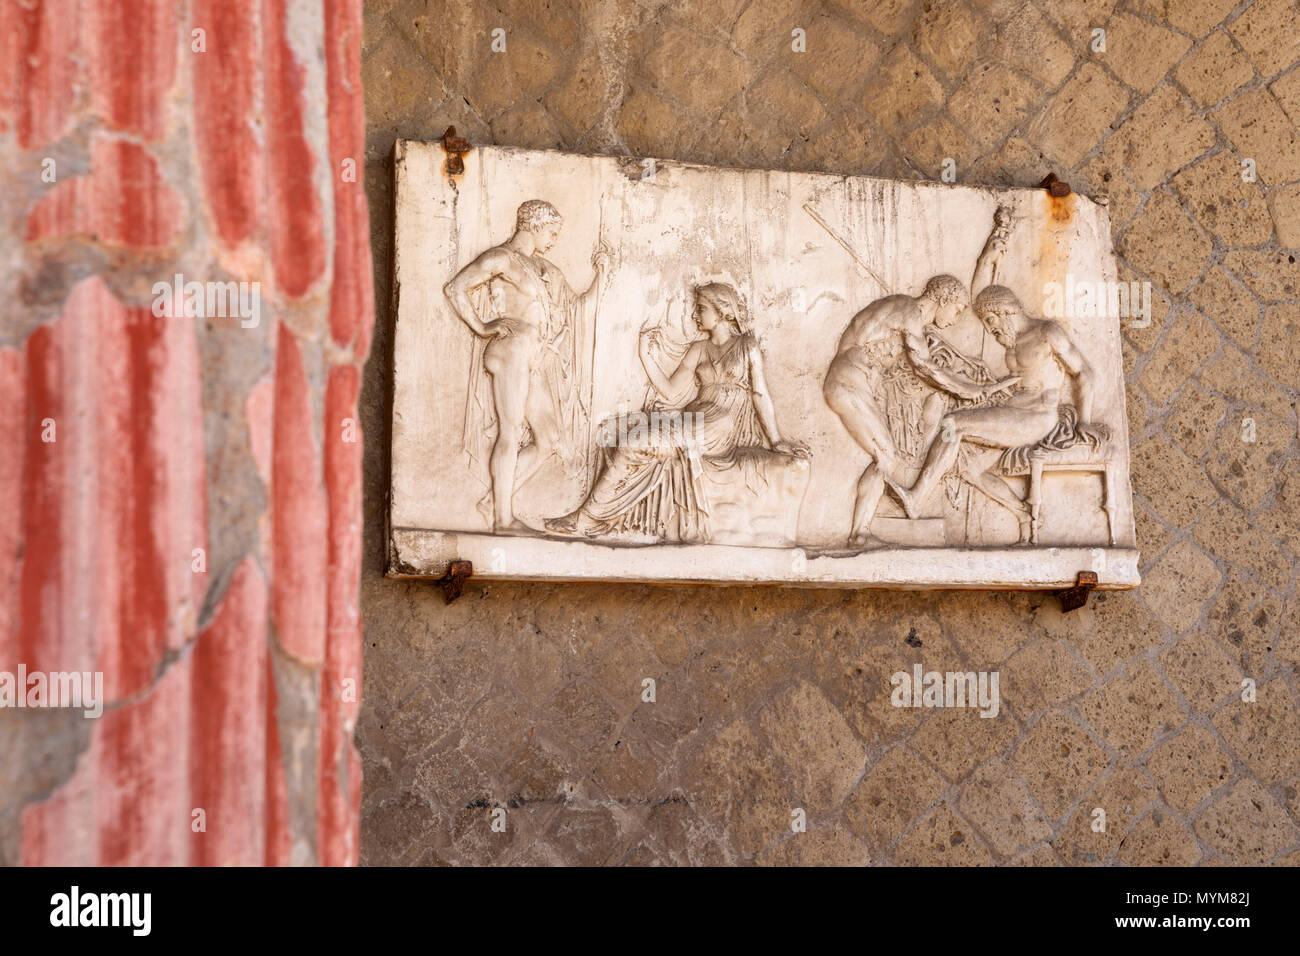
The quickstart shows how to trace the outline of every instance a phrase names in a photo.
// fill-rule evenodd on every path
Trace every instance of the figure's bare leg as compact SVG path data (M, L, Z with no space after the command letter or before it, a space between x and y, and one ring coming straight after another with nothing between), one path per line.
M855 548L868 546L872 540L870 525L874 517L885 488L885 480L874 459L864 471L858 481L853 519L848 544Z
M492 389L498 422L498 431L489 462L489 471L493 490L495 530L527 530L514 517L512 503L520 439L522 435L529 382L528 356L531 344L524 338L511 338L493 340L485 354L484 364L492 379Z
M991 499L1011 511L1019 523L1020 544L1028 542L1031 528L1031 516L1030 509L1001 476L990 470L967 475L979 489Z
M1009 406L966 412L968 418L958 428L969 441L986 447L1006 449L1033 444L1049 433L1058 420L1059 410L1053 406L1037 406L1019 409ZM976 476L975 485L991 499L1012 511L1020 525L1020 539L1022 543L1029 541L1032 528L1032 513L1028 506L1000 474L991 468Z
M934 446L943 428L948 400L946 394L939 392L932 392L926 399L923 405L920 421L922 433L921 447L927 449L927 463L934 454ZM915 494L897 484L890 482L889 486L904 507L905 512L909 518L916 518L919 510L932 490L934 478L925 474L926 468L923 464L922 471L913 487L920 487L919 492ZM920 485L924 475L926 484ZM937 469L941 465L936 463L933 467ZM943 471L937 473L942 478Z
M948 403L948 399L944 392L931 392L923 404L920 419L922 437L920 447L929 448L939 433Z
M950 427L944 428L942 423L950 421L950 416L941 420L937 435L929 446L925 462L916 481L910 489L890 485L901 501L908 517L915 519L921 507L932 492L937 483L955 462L960 448L961 434L955 423Z
M519 424L502 421L499 424L499 432L493 447L490 463L490 472L493 489L495 531L520 530L523 526L515 520L512 508L513 480L519 455L518 445L522 430Z
M872 399L861 389L842 383L835 383L826 387L824 394L827 403L837 414L853 439L872 459L858 481L852 522L848 542L850 547L863 547L870 542L870 525L886 485L898 487L893 477L902 475L902 463L885 418Z
M933 490L936 484L955 462L962 439L985 447L1010 448L1034 442L1049 432L1056 420L1057 411L1052 408L1035 408L1029 409L1002 406L991 408L976 408L957 410L940 420L937 438L931 446L917 482L908 490L897 489L906 511L912 517ZM1009 486L1001 482L1003 492L1010 493ZM984 490L984 486L975 481L977 486Z
M891 478L900 478L902 462L888 426L888 421L872 399L864 391L839 384L827 386L824 393L827 403L839 416L844 426L856 443L874 459L876 465Z
M987 447L1007 449L1036 442L1049 432L1059 419L1056 407L1039 407L1021 408L1013 406L998 407L964 409L953 412L950 416L954 421L957 431L968 440Z

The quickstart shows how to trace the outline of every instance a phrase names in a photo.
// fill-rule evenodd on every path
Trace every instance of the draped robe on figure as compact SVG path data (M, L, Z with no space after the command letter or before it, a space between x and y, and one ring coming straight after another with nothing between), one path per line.
M736 335L721 347L706 339L695 372L696 396L677 411L693 413L685 432L675 431L652 436L652 442L605 446L603 467L581 510L601 524L605 533L638 535L666 541L707 542L709 505L704 474L727 481L741 481L754 492L766 486L764 463L772 454L753 405L751 350L758 347L751 333Z

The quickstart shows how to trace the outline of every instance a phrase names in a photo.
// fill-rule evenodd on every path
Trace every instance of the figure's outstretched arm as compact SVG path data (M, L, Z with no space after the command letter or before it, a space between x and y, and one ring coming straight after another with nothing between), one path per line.
M932 361L943 368L960 367L967 378L976 383L985 383L994 381L994 376L988 367L982 360L966 355L953 346L932 326L927 326L924 331L926 341Z
M766 380L761 349L756 339L751 341L748 347L751 373L751 395L756 414L773 450L802 459L810 459L809 449L802 443L781 438L777 427L775 411Z
M670 376L665 376L653 358L653 352L662 348L659 329L651 329L644 333L640 341L639 355L644 369L653 387L662 395L667 397L681 392L693 378L699 360L700 342L692 343L674 371Z
M748 345L750 362L752 398L757 416L770 444L774 448L782 441L777 426L774 407L768 389L763 368L761 351L755 339Z
M1063 328L1053 324L1049 339L1054 351L1064 367L1075 379L1077 387L1079 420L1083 423L1091 423L1092 419L1095 377L1095 373L1086 359Z
M978 384L948 369L941 367L935 360L924 337L905 330L904 339L909 359L920 376L935 387L963 399L978 400L1001 388L1007 387L1006 383Z

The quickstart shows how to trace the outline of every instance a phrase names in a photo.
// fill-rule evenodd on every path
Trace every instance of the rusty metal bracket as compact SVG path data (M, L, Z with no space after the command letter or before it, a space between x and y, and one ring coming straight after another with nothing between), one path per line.
M443 588L446 603L450 603L461 595L464 583L473 573L472 561L457 559L451 561L446 575L435 582Z
M1071 193L1071 188L1069 184L1061 180L1053 173L1049 173L1038 185L1038 188L1042 188L1047 190L1051 196L1059 198L1067 196Z
M1098 581L1097 573L1090 571L1081 571L1077 574L1075 586L1057 592L1062 612L1066 613L1081 608L1086 605L1089 593L1097 587Z
M463 159L464 154L473 149L468 141L456 135L455 126L448 126L441 139L443 149L447 153L446 172L450 175L462 175L465 170Z

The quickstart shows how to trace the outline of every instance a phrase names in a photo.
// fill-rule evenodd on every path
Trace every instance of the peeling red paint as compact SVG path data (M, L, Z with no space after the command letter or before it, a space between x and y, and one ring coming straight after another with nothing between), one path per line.
M25 431L27 426L26 401L26 373L23 353L19 349L0 348L0 447L7 451L0 455L0 669L13 672L19 662L18 628L19 624L19 579L23 548L23 518L25 511L23 496L24 463L27 446Z
M314 430L310 392L298 342L286 323L281 322L277 339L272 467L273 610L276 633L281 646L294 658L306 664L319 664L324 658L326 614L327 502L321 479L320 459L313 436Z
M70 154L89 153L90 173L60 179L26 212L20 268L57 257L101 273L77 283L59 311L16 348L0 348L0 438L12 451L0 459L0 667L102 671L110 709L94 723L70 777L21 813L19 853L22 863L79 865L280 864L311 858L310 835L294 843L289 821L316 804L315 859L332 865L358 862L361 762L351 739L359 707L362 644L358 599L361 535L361 434L347 442L343 420L356 417L360 374L374 322L364 184L342 177L343 159L363 165L360 0L325 0L323 50L298 47L311 30L289 32L286 0L109 0L90 6L66 0L0 4L0 129L28 150L67 135ZM296 304L294 328L272 318L245 341L274 341L275 371L226 406L245 409L247 452L266 489L244 489L220 472L210 478L221 494L260 496L259 541L247 545L207 626L197 629L208 586L231 568L209 568L205 391L196 335L201 320L160 317L117 300L102 274L124 268L123 287L138 291L151 262L163 279L221 280L187 271L209 262L263 285L264 303L306 297L330 278L329 297ZM318 774L315 793L296 793L302 774L286 766L274 676L280 649L299 665L321 667L317 755ZM317 383L323 335L343 350ZM101 250L43 245L71 238L93 241ZM190 50L191 30L202 28L205 51ZM214 469L245 460L225 448ZM205 832L194 829L196 809L204 810Z
M268 866L288 866L291 858L291 838L289 829L287 776L283 761L278 720L278 696L275 683L273 663L269 653L266 658L267 673L265 707L266 726L265 795L266 830L264 863Z
M325 0L327 86L329 94L329 117L331 172L334 189L335 241L333 280L330 297L330 328L333 341L342 348L353 347L356 358L367 355L374 318L374 305L370 285L370 256L368 214L364 188L364 115L360 71L361 3L357 0Z
M325 662L321 677L320 724L320 791L318 797L318 837L321 862L326 865L353 865L359 858L359 805L353 806L352 734L359 709L362 656L362 640L358 594L361 554L361 473L362 435L355 414L360 385L359 369L349 364L331 369L327 385L325 407L325 480L330 498L328 628Z
M189 834L192 809L188 785L189 715L192 655L185 655L173 662L145 697L129 706L107 711L96 728L91 751L96 763L95 813L97 824L98 866L175 866L190 862Z
M203 809L204 831L191 826L192 862L198 865L260 865L265 857L266 805L267 714L257 704L266 697L268 673L266 622L268 591L261 573L253 559L245 559L236 571L216 616L200 635L194 650L190 734L190 779L193 808Z
M176 659L147 694L130 705L106 711L95 723L90 747L79 756L74 776L47 799L23 808L20 860L24 866L174 866L189 863L188 835L191 808L187 783L188 723L186 716L191 683L189 657Z
M170 246L180 233L182 203L179 195L164 180L156 160L147 149L133 142L101 134L94 137L91 175L60 180L29 213L26 224L26 241L81 235L108 245L146 248Z
M90 654L88 628L75 629L62 626L64 615L69 609L90 608L83 595L68 594L64 579L65 525L71 524L64 510L73 490L66 477L74 469L70 458L74 423L64 413L64 356L56 335L57 325L41 327L28 338L26 345L28 383L24 425L25 452L23 528L24 554L20 578L18 657L31 670L68 669L93 669L95 662ZM57 441L60 427L65 438L61 444ZM62 662L56 669L46 666Z
M191 52L194 90L192 116L195 151L208 212L222 241L230 246L257 240L264 226L265 183L263 149L259 128L262 120L262 41L260 0L194 0L191 22L204 31L205 53Z
M325 270L326 244L320 197L315 180L315 169L321 160L308 141L304 111L304 69L297 61L288 38L287 0L265 0L267 149L269 172L269 237L277 287L292 299L304 295Z
M175 0L94 0L87 9L90 55L90 84L97 112L110 127L152 141L163 139L166 131L166 96L174 81L178 34Z
M357 865L360 852L360 758L352 741L361 693L363 645L358 594L361 558L361 496L362 438L356 412L360 389L359 365L341 365L330 370L325 401L325 477L330 506L329 614L325 665L321 682L320 753L320 791L318 795L318 853L324 865ZM358 364L367 355L375 315L371 289L368 215L363 186L364 121L360 74L361 3L357 0L325 0L326 59L332 177L334 184L335 240L333 279L330 295L330 328L332 340L341 348L351 347Z
M160 374L163 358L149 353L160 345L152 314L130 314L114 301L79 301L77 314L65 316L64 347L66 351L95 347L94 365L78 383L64 382L63 389L80 391L80 405L85 411L71 437L81 459L94 464L93 524L71 523L82 532L67 545L91 550L94 594L92 622L107 694L116 700L148 687L165 652L168 606L165 591L155 585L155 576L164 570L165 529L161 525L163 450L156 442L155 420L161 410L154 404L168 400ZM93 315L98 328L89 328L82 317Z
M80 19L77 0L42 0L36 3L7 2L0 5L0 37L5 37L0 69L0 87L4 110L16 129L19 146L24 149L41 148L61 136L68 124L78 73L76 57Z
M95 812L95 792L100 782L97 777L95 753L93 747L79 755L74 773L65 783L46 799L26 806L22 812L19 860L22 866L70 866L86 867L98 864L98 831Z
M196 347L191 323L156 318L146 309L124 309L98 278L79 283L58 319L29 336L26 349L28 392L24 429L23 536L25 551L20 581L19 657L30 669L104 671L105 692L114 700L140 691L151 683L166 648L177 648L192 635L203 585L192 569L193 548L205 548L205 486Z

